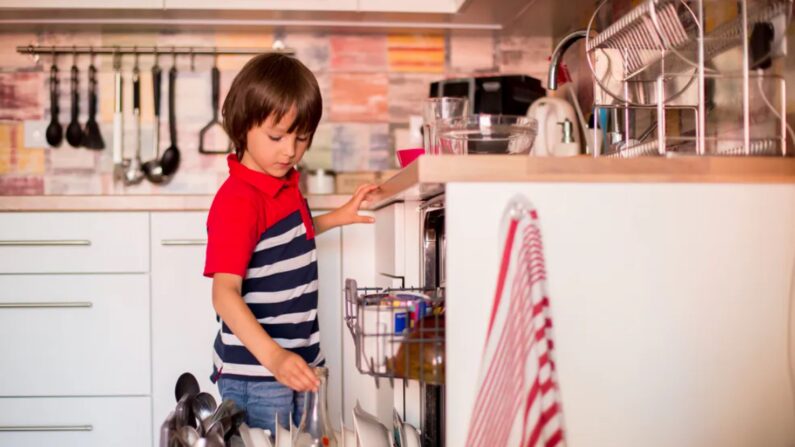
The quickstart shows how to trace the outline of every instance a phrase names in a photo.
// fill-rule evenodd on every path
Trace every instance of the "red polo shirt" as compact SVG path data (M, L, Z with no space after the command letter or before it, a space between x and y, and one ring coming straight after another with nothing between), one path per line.
M298 209L305 226L307 238L314 239L314 229L307 203L299 189L298 185L300 174L294 169L290 170L284 178L279 178L247 168L238 161L235 154L230 154L227 159L230 175L218 191L211 206L207 222L208 240L204 276L211 277L216 273L228 273L237 275L245 278L248 264L257 243L268 228L279 222Z

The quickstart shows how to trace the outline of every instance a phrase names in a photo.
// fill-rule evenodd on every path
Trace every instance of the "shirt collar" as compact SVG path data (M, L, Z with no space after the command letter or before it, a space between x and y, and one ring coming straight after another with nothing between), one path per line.
M297 187L299 182L300 174L293 168L290 169L284 178L277 178L265 173L255 171L241 164L237 159L236 154L230 154L227 158L230 176L237 178L256 187L256 188L274 198L282 188L289 187Z

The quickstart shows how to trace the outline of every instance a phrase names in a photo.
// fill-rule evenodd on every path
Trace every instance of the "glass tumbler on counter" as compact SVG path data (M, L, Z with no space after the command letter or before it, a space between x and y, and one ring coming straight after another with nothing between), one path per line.
M444 120L438 124L437 129L440 149L442 153L465 155L470 154L530 154L537 131L537 121L525 116L501 115L485 115L481 114L456 119Z
M426 153L433 154L438 154L442 153L440 149L438 135L436 131L439 122L452 119L463 118L467 116L469 112L469 103L466 98L452 97L427 98L423 103L423 143Z

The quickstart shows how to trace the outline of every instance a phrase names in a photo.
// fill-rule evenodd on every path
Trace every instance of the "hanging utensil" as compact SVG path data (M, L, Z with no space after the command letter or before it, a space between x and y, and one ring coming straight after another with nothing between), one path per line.
M97 105L97 82L96 75L97 71L94 65L94 57L92 48L91 53L91 64L88 69L89 76L88 79L88 118L83 132L81 144L88 149L99 150L104 149L105 145L96 119Z
M175 111L175 93L177 72L176 63L176 53L172 53L173 59L173 63L168 76L169 102L169 131L171 144L164 153L161 162L163 175L170 176L178 169L180 161L180 153L177 144L176 114Z
M50 92L50 102L51 120L46 130L46 139L49 145L53 147L57 147L61 144L63 137L63 130L58 120L59 113L58 96L58 70L56 63L55 55L53 53L53 62L50 71L50 78L49 82Z
M140 183L143 180L144 176L141 166L141 134L140 136L141 126L140 95L140 73L138 63L138 55L136 49L135 56L135 61L132 74L133 90L133 96L134 128L134 143L135 151L132 159L124 159L125 171L125 176L124 181L126 185L132 185Z
M71 67L70 89L71 97L71 119L66 131L66 140L71 146L76 148L80 146L82 139L82 130L78 121L79 109L79 103L78 82L79 71L76 65L76 50L73 54L73 63Z
M231 148L229 144L223 149L209 149L205 148L205 137L208 131L214 127L217 126L221 127L222 125L219 119L219 115L218 111L219 107L220 85L220 72L217 66L217 56L216 54L211 73L211 87L212 95L211 99L212 103L213 117L200 131L199 136L199 152L203 154L224 154L229 153Z
M153 138L154 158L143 164L143 171L149 181L158 184L167 181L168 177L164 176L160 156L160 121L162 71L159 65L158 54L155 48L155 61L152 70L153 94L154 113Z
M121 57L118 51L114 54L113 64L114 68L114 105L113 150L114 178L123 180L125 171L123 165L123 125L122 102L122 94L123 80L121 70Z

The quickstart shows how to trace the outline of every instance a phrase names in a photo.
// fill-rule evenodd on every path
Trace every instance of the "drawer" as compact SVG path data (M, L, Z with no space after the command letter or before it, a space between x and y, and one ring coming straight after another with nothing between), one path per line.
M42 213L0 213L0 273L90 273L147 272L149 263L149 222L147 213L112 212L108 213L89 213L46 212Z
M153 212L151 215L151 223L152 245L153 250L157 247L172 247L189 246L202 247L202 251L206 247L207 239L207 233L206 224L208 212Z
M149 276L144 274L111 275L0 275L0 352L2 356L0 372L0 396L34 396L148 395L150 391L150 365Z
M85 398L0 398L0 445L21 447L28 446L90 447L139 447L152 445L152 430L150 414L150 399L146 397L89 397Z

